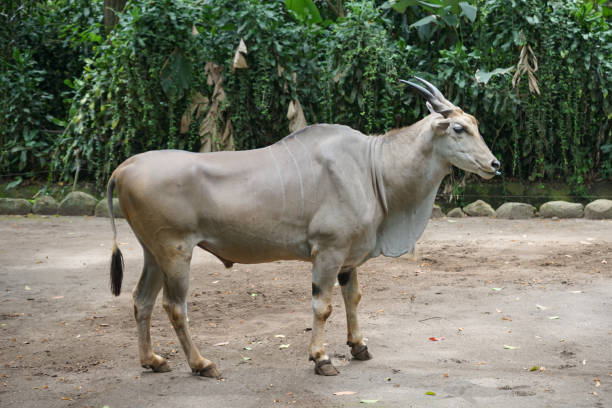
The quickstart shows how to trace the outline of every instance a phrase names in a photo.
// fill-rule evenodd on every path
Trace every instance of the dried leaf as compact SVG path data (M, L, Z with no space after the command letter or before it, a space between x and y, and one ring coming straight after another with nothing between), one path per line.
M307 125L303 110L300 103L298 99L290 101L287 113L287 119L290 121L289 126L289 131L292 133L296 131L306 127Z
M248 52L246 45L243 39L241 37L238 48L237 50L242 53L247 54Z
M235 69L244 69L248 68L248 65L244 56L238 51L237 50L234 56L232 67L232 72L235 72Z
M224 346L229 344L229 342L227 341L225 342L221 342L214 345L215 346Z
M341 391L339 392L334 392L333 395L339 396L348 395L352 395L357 393L353 391Z
M430 337L429 340L432 341L441 341L446 339L443 337Z
M234 73L236 69L243 69L248 68L248 64L247 64L246 60L242 54L246 54L248 53L246 45L241 37L239 45L235 53L232 66L232 73Z

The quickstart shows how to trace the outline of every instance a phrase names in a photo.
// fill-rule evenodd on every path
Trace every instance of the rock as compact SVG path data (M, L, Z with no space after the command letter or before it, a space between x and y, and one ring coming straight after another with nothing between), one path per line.
M61 202L59 206L59 215L93 215L98 201L92 196L83 192L76 191L68 194Z
M432 211L431 218L439 218L444 217L444 214L442 210L439 205L434 204Z
M457 207L448 212L447 215L448 217L457 218L461 218L466 217L466 215L462 210L461 208Z
M54 215L58 213L58 208L59 206L56 200L50 196L46 195L40 197L35 200L33 207L33 213L43 215Z
M107 199L105 198L98 202L95 208L95 217L111 217L108 210ZM119 198L113 198L113 213L115 218L124 218L121 209L119 205Z
M495 216L495 210L487 203L481 200L476 201L471 203L464 207L463 210L467 215L472 216Z
M24 199L4 198L0 198L0 214L17 215L23 215L31 213L32 209L32 206L28 200Z
M511 202L502 204L496 211L497 218L504 219L528 219L534 216L535 209L532 205L525 203Z
M598 199L586 205L584 212L584 217L590 219L612 219L612 200L602 199Z
M579 203L572 203L565 201L551 201L543 204L542 205L539 212L541 217L549 218L553 217L564 218L581 218L583 215L583 205Z

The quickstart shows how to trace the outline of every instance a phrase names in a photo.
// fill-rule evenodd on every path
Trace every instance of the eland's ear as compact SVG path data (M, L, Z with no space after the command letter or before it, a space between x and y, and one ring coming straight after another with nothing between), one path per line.
M426 106L430 113L437 113L429 102L427 100L426 105Z
M441 119L435 120L432 124L432 128L436 134L441 134L445 132L448 128L452 120L444 118L446 119Z

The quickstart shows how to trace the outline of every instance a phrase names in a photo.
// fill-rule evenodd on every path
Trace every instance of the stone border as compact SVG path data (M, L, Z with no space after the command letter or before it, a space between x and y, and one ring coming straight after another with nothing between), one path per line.
M563 201L550 201L541 205L537 214L533 205L524 203L512 202L503 203L496 211L487 203L479 199L461 208L457 207L446 214L436 204L432 210L431 218L450 217L465 217L484 216L503 219L528 219L534 217L552 218L556 219L567 218L612 219L612 200L602 199L597 199L584 206L582 204ZM106 198L98 200L89 194L79 191L75 191L68 194L59 204L51 196L41 196L32 203L27 199L0 198L0 215L26 215L31 213L41 215L63 215L109 217L108 207ZM116 218L123 218L118 199L113 197L113 211Z

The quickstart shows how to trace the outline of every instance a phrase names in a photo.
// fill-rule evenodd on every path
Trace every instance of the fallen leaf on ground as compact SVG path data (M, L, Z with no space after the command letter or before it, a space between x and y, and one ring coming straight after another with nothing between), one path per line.
M436 393L432 391L428 391L424 393L426 394L425 395L435 396L436 394Z
M502 289L503 288L499 288L493 287L495 288L490 288L494 291L501 291Z
M540 367L538 366L534 366L530 368L529 371L531 372L540 370Z
M279 349L284 349L289 348L290 344L281 344L279 347Z
M357 392L351 391L341 391L339 392L334 392L333 395L339 396L348 395L352 395L356 393Z
M31 291L31 288L27 285L25 285L24 288L25 291Z
M242 348L245 350L249 350L248 351L252 350L252 348L247 346Z
M215 346L222 346L227 345L230 343L227 341L225 342L221 342L214 345Z
M541 310L546 310L547 308L547 307L537 304L536 303L536 307Z
M550 316L549 319L551 320L555 320L559 319L559 316Z
M278 334L273 337L277 338L284 338L287 336L280 334Z
M65 297L63 296L54 296L50 299L56 300L58 299L62 299Z
M446 339L443 337L430 337L429 340L432 341L441 341Z
M364 399L360 401L360 403L365 404L374 404L378 402L378 400L368 400Z
M250 357L242 356L241 354L241 356L243 360L244 361L248 361L252 359Z
M512 349L517 349L520 347L518 347L507 345L502 346L505 348L503 349L514 350Z

